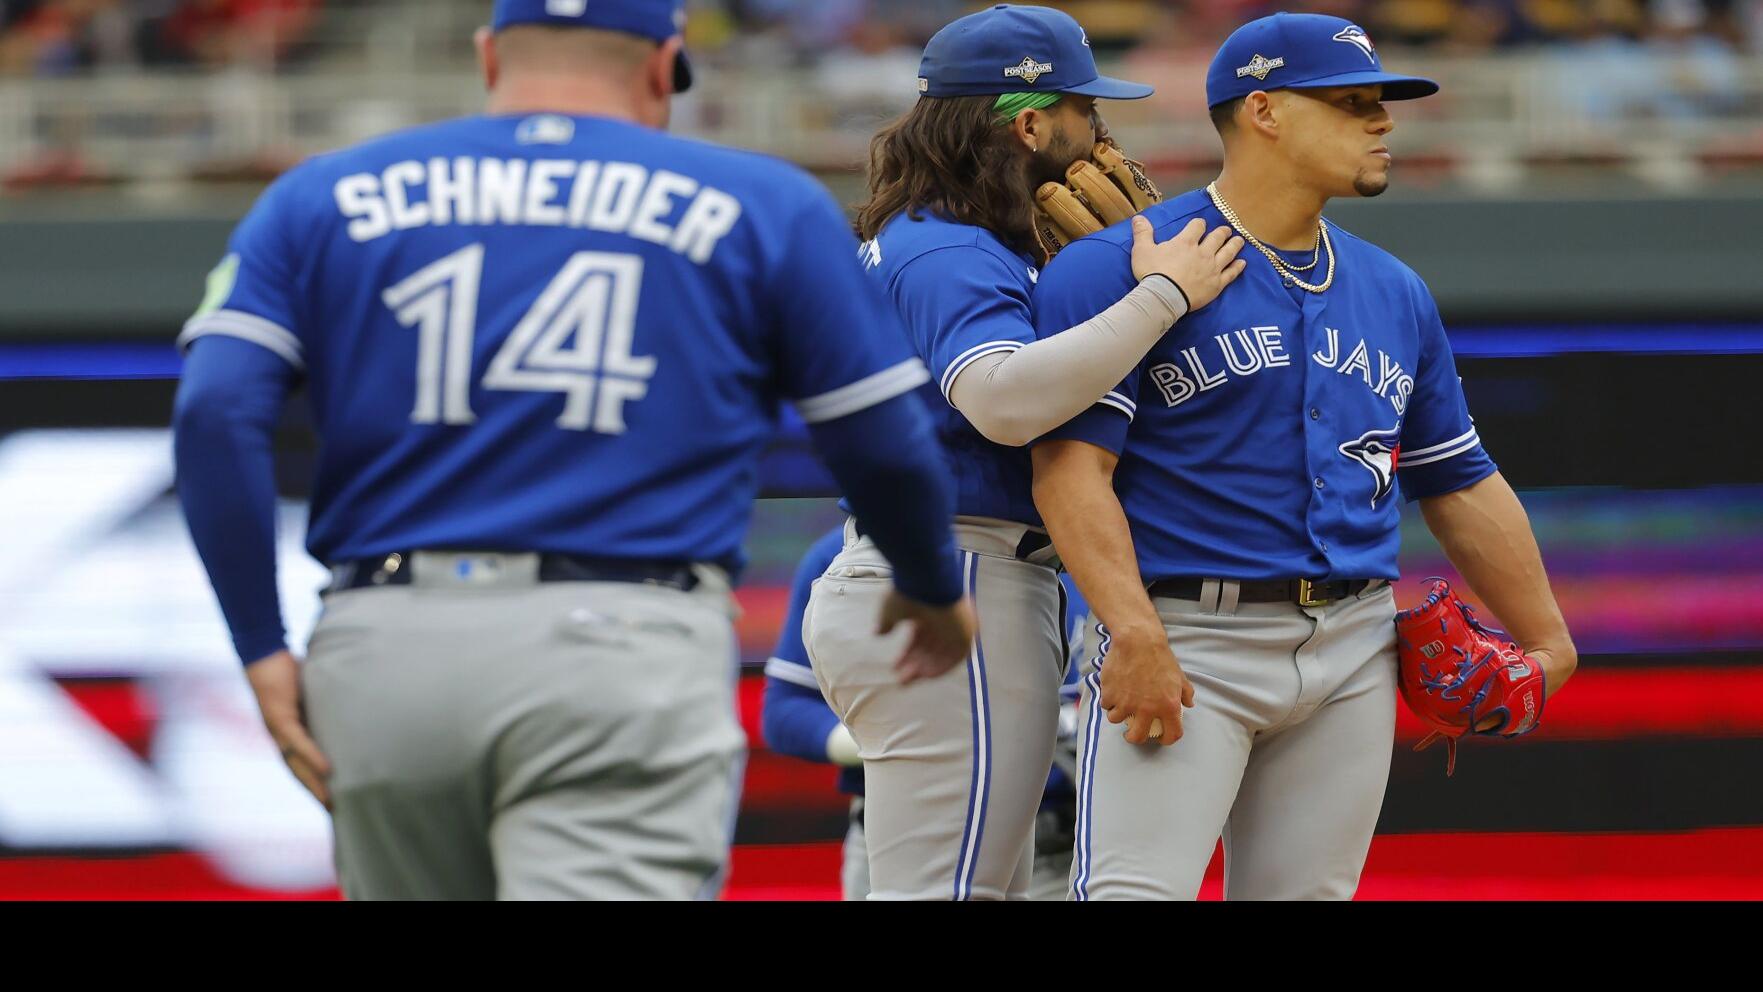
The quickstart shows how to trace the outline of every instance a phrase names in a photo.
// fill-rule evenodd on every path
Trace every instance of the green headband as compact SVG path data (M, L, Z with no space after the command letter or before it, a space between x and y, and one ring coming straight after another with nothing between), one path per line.
M1062 94L1055 92L1017 92L1003 94L998 97L993 108L996 114L995 123L1000 126L1009 125L1021 111L1031 109L1043 109L1057 103Z

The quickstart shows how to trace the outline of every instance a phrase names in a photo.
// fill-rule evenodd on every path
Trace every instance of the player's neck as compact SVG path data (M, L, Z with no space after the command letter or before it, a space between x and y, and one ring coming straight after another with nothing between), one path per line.
M487 114L506 115L530 113L552 113L576 116L595 116L617 119L653 127L659 125L649 120L627 89L576 76L564 77L530 75L502 79L490 93L486 106Z
M1228 163L1215 184L1220 196L1231 206L1250 234L1265 244L1282 250L1305 251L1315 247L1317 226L1327 198L1291 182L1289 178L1273 174L1259 175L1255 170Z

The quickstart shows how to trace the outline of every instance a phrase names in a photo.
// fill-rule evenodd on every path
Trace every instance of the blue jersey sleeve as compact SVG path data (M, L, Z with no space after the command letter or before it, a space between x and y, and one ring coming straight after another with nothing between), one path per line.
M206 296L177 339L183 349L202 336L221 335L249 341L277 355L295 370L305 371L305 348L300 325L301 267L305 255L297 240L311 225L294 214L301 199L295 190L301 170L293 170L276 181L262 195L231 235L226 256L209 275Z
M215 592L241 662L251 663L285 647L276 580L274 430L286 397L298 374L273 353L229 335L216 337L192 349L176 395L173 418L177 491L192 538Z
M827 762L826 740L839 720L822 697L803 644L801 633L802 622L812 585L843 547L842 527L823 536L811 548L799 564L793 580L789 604L776 647L765 667L767 681L761 712L761 732L767 746L777 752L812 761Z
M970 364L987 355L1013 351L1035 340L1030 298L1020 274L1005 259L976 245L940 247L908 262L896 273L890 289L907 331L947 400L955 378Z
M1417 306L1421 338L1419 364L1404 418L1397 462L1398 481L1406 499L1413 500L1453 492L1485 479L1497 469L1482 445L1467 406L1453 356L1437 307L1423 285L1417 287Z
M873 280L866 276L857 257L858 244L832 198L817 187L793 222L780 233L789 242L772 277L773 312L778 328L776 351L778 384L785 397L793 401L803 421L812 425L842 418L910 391L929 379L922 362L915 355L893 309Z
M1135 287L1129 254L1116 244L1093 237L1074 242L1055 256L1040 276L1033 297L1035 330L1039 338L1050 337L1096 316L1118 302ZM1136 367L1120 384L1089 409L1038 440L1080 440L1119 454L1125 445L1128 428L1135 414L1141 370Z

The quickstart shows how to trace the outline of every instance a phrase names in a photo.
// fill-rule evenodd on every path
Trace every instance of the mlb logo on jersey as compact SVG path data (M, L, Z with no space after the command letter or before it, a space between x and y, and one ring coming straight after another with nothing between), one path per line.
M568 144L573 139L575 131L574 121L566 117L546 114L528 118L521 122L516 132L516 140L523 145L545 144L560 145Z

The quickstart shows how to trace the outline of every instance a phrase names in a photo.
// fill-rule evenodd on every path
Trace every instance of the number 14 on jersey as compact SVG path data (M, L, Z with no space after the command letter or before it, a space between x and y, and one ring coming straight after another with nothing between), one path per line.
M493 357L480 383L484 389L563 393L566 401L557 426L606 434L625 433L624 404L642 399L656 370L655 357L632 355L643 262L639 255L585 251L574 254L551 281ZM383 292L382 298L401 324L418 331L416 397L411 417L413 423L463 425L476 421L470 403L472 362L484 252L483 244L474 244L435 261Z

